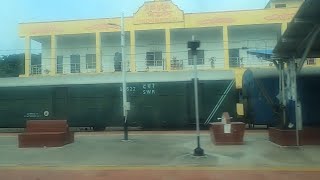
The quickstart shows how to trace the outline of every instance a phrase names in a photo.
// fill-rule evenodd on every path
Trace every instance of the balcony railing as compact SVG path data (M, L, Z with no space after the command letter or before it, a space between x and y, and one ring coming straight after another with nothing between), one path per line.
M231 68L244 67L243 59L245 58L235 57L229 57L229 67Z
M157 60L153 65L146 63L146 61L136 61L136 67L137 71L143 72L148 71L167 71L167 63L165 59L161 60ZM223 58L219 59L215 58L211 58L205 59L206 58L202 58L197 60L197 66L199 70L212 69L218 68L220 69L224 67L224 63ZM192 70L193 68L193 60L191 59L182 59L172 58L170 62L170 69L175 71L184 70ZM154 66L154 64L158 64L158 66Z
M272 62L260 59L247 57L229 57L229 68L239 68L262 67L267 67L274 66ZM84 64L76 63L72 63L68 64L56 64L56 74L63 74L86 73L96 73L96 63L88 63ZM144 60L140 61L135 61L135 68L137 72L141 72L168 71L166 59L162 59L160 60L156 60L148 61ZM225 63L224 58L211 57L198 60L197 66L198 70L205 70L224 69ZM188 59L179 59L175 58L170 60L170 70L175 71L193 71L193 63ZM31 65L30 69L31 75L50 74L51 69L50 65L43 65ZM107 63L102 64L102 72L117 72L122 71L121 66L115 67L111 61ZM318 66L316 59L308 59L305 64L305 66ZM127 62L127 71L130 72L132 67L130 66L130 62Z
M34 75L42 74L42 66L40 65L31 65L31 74Z

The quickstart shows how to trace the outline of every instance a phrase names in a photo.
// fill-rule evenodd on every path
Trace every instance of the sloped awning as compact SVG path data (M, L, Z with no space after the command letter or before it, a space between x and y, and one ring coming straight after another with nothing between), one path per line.
M279 40L273 52L278 57L284 59L297 59L301 58L303 61L307 58L313 58L320 57L320 9L319 11L320 5L320 0L306 0L301 6L297 13L289 24L287 29Z
M270 60L270 62L273 56L273 50L269 50L267 49L265 50L249 50L248 49L247 54L258 56L256 57L261 58L265 60Z

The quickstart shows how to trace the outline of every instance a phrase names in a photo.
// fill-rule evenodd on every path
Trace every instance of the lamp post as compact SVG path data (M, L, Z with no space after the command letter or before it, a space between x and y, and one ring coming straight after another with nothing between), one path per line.
M127 83L126 85L127 78L126 80L127 72L125 54L125 41L124 22L124 15L122 12L121 21L121 42L122 60L122 87L123 105L123 109L124 127L124 140L127 141L128 139L128 130L127 117L127 113L129 109L129 102L127 102Z
M194 79L195 105L195 110L196 124L197 142L197 146L194 150L194 156L204 156L204 150L201 148L200 143L200 133L199 116L198 97L198 80L197 61L197 48L201 47L200 46L200 41L194 40L194 36L192 36L192 41L189 41L188 44L188 48L190 48L192 52L193 57L194 73Z
M122 87L123 113L123 119L124 125L123 123L124 129L124 141L128 141L128 129L127 118L128 110L130 110L130 105L128 101L127 103L127 78L126 80L127 72L125 54L125 41L124 22L124 14L122 13L121 19L121 23L120 28L121 26L121 50L122 68ZM119 25L111 23L108 24L113 25L119 26Z

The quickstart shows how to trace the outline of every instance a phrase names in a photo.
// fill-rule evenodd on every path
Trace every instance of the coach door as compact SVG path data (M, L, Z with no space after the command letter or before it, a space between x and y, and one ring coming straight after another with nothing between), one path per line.
M53 94L53 113L53 117L57 119L61 119L66 120L68 117L68 109L69 111L68 104L68 88L66 87L57 87L59 88L55 88Z

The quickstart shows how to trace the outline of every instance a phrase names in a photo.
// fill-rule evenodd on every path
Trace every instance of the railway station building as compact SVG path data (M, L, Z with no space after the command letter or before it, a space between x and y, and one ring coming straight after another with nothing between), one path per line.
M156 0L145 2L132 16L124 18L125 40L125 57L128 63L128 71L133 73L155 71L160 72L192 70L192 61L191 54L186 45L187 41L191 40L192 36L201 41L201 46L198 52L198 59L197 63L200 70L235 70L236 75L242 76L243 69L251 67L271 67L274 63L263 60L267 57L254 55L247 52L260 52L265 55L272 50L301 4L303 0L271 0L264 9L218 12L186 13L170 0ZM51 76L81 73L111 73L119 70L119 56L121 62L120 24L121 26L121 17L108 18L79 20L23 23L19 24L19 36L25 39L25 73L20 77L39 76ZM31 58L32 48L32 41L38 42L41 47L41 64L33 62ZM317 60L309 59L306 64L311 66L315 66L320 64ZM237 81L237 88L241 88L241 83Z

